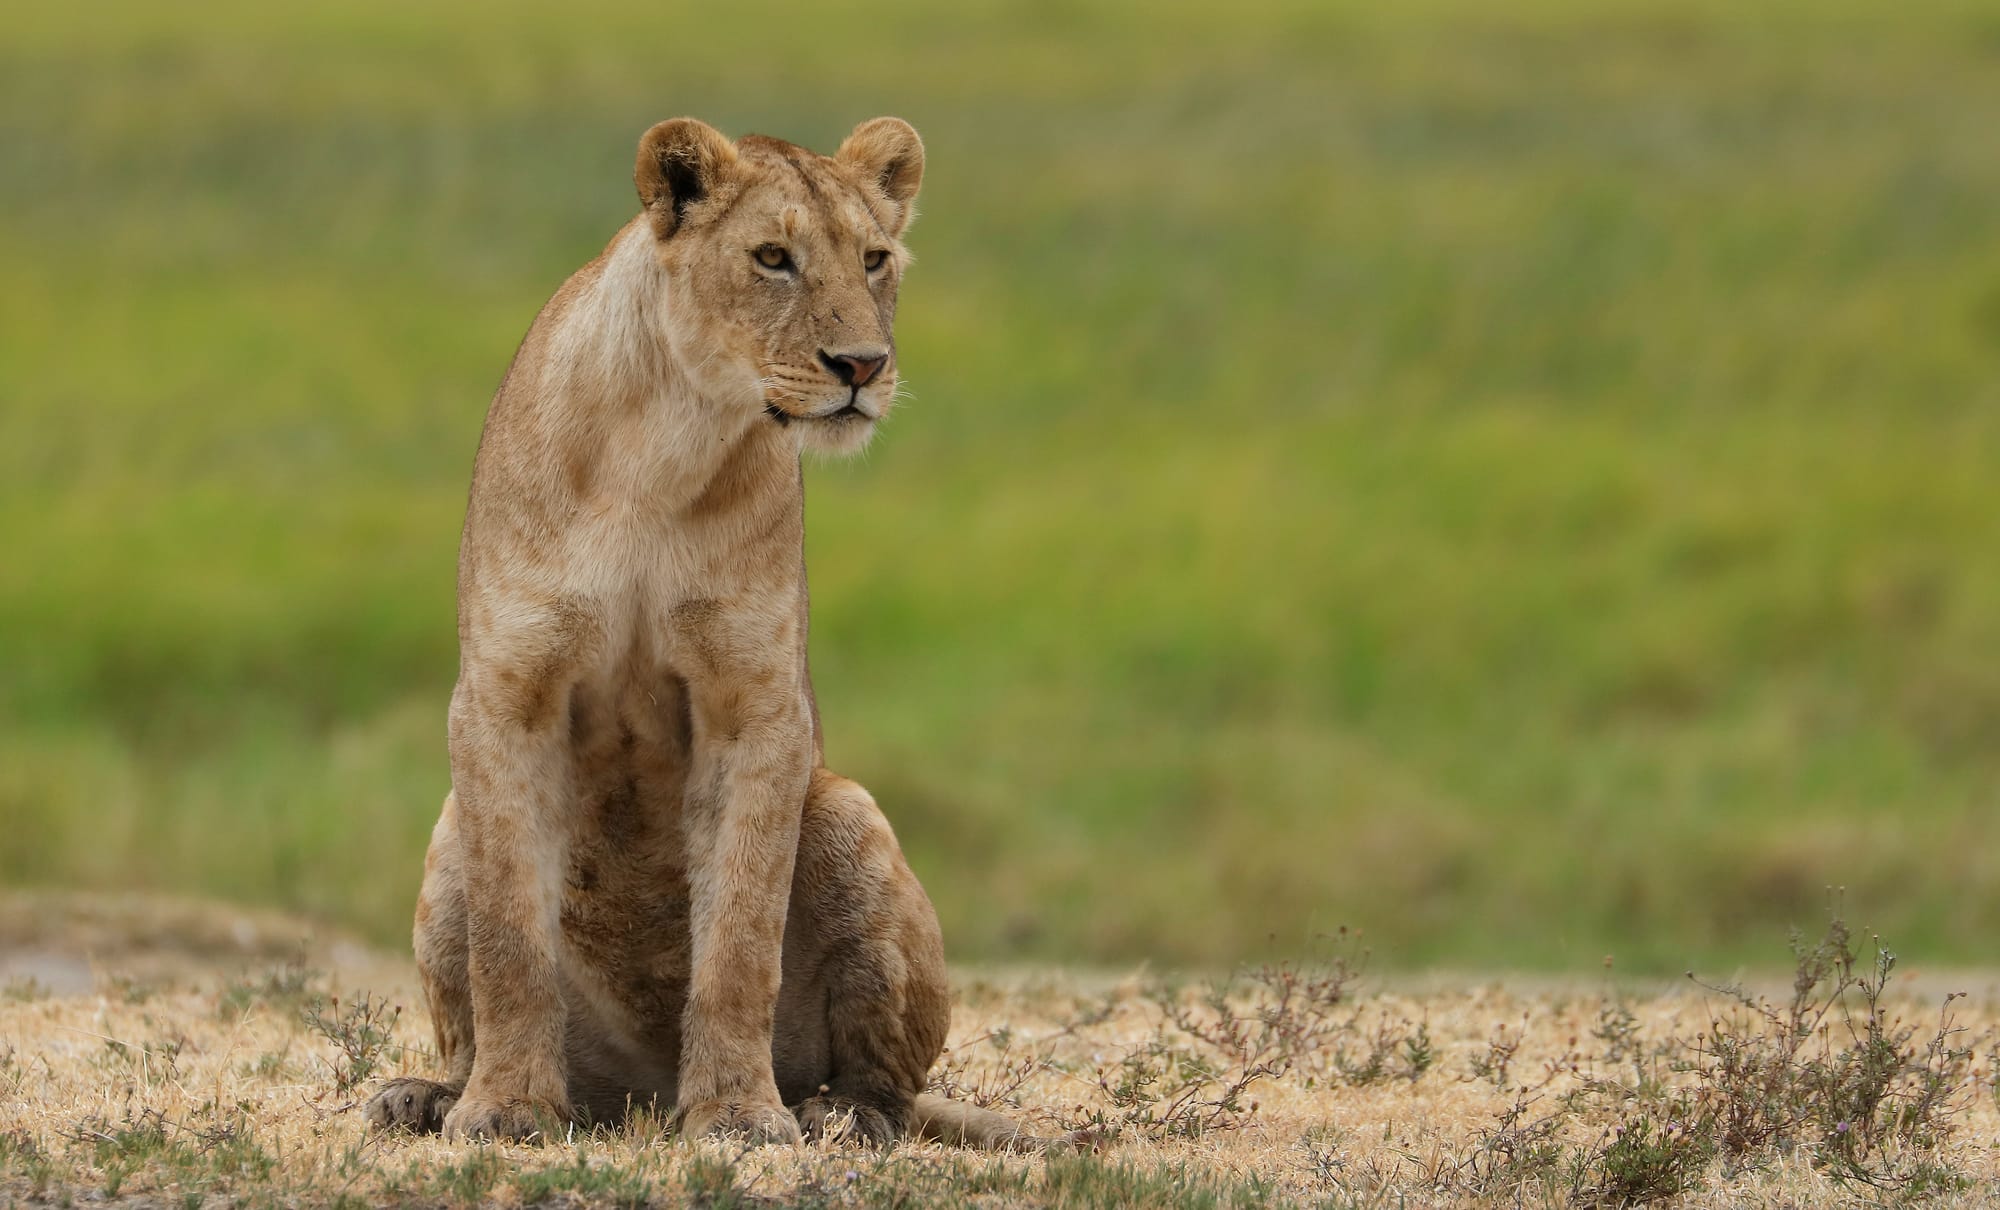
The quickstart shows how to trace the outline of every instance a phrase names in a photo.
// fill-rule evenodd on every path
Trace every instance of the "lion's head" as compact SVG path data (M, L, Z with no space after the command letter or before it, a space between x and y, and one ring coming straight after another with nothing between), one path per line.
M662 264L672 284L667 323L676 361L704 396L764 411L766 421L791 429L809 447L842 453L860 448L893 402L897 378L893 323L898 287L908 256L899 239L910 222L925 160L921 140L906 122L885 116L859 125L830 158L767 136L748 136L734 143L703 122L685 118L658 123L639 142L635 178Z

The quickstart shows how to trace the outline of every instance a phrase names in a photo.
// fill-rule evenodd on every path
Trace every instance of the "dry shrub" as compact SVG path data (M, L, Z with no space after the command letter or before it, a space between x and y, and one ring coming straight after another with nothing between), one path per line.
M1546 1112L1533 1112L1562 1065L1552 1063L1549 1081L1521 1092L1492 1128L1437 1183L1469 1195L1489 1196L1539 1185L1580 1206L1633 1206L1674 1197L1701 1186L1712 1161L1721 1160L1727 1173L1756 1168L1783 1154L1800 1154L1838 1183L1907 1196L1954 1190L1965 1184L1944 1159L1943 1146L1954 1130L1953 1116L1970 1087L1972 1050L1952 1014L1959 992L1946 997L1934 1026L1923 1029L1894 1017L1883 1002L1896 956L1875 941L1871 963L1861 967L1848 928L1836 913L1818 942L1793 941L1795 971L1790 998L1778 1005L1735 986L1699 983L1725 1003L1696 1038L1648 1044L1628 1003L1607 997L1591 1033L1601 1046L1590 1067ZM1575 1142L1572 1124L1603 1122L1596 1135Z
M1106 1134L1130 1130L1155 1139L1196 1138L1208 1132L1242 1125L1259 1107L1247 1095L1259 1082L1297 1074L1308 1087L1324 1076L1338 1041L1351 1032L1353 1018L1335 1011L1346 1004L1368 958L1357 935L1343 928L1335 938L1328 959L1310 966L1291 963L1267 964L1195 992L1160 982L1146 989L1146 998L1158 1018L1153 1033L1096 1070L1095 1085L1110 1106L1068 1126ZM1426 1034L1410 1053L1427 1068L1435 1057Z
M350 998L344 1009L338 996L329 999L313 997L300 1012L303 1023L313 1032L333 1045L338 1055L331 1067L336 1095L350 1095L396 1055L394 1030L403 1009L364 992Z

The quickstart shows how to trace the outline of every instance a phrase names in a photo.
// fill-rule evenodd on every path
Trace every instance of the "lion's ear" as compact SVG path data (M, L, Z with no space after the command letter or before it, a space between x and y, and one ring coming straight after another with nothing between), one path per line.
M638 193L660 239L673 235L687 207L709 194L723 168L736 160L735 148L725 136L707 124L693 118L677 118L657 123L639 141L634 178Z
M837 160L854 168L868 181L873 183L895 209L890 234L899 237L914 215L913 203L922 180L924 165L924 149L917 132L905 121L892 117L880 117L858 125L836 152Z

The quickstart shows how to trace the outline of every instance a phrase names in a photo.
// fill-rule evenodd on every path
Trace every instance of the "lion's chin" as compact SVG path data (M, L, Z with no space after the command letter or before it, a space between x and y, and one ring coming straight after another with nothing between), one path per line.
M802 450L836 456L852 455L861 451L870 441L877 426L877 419L851 406L830 416L796 421L787 426L797 435Z

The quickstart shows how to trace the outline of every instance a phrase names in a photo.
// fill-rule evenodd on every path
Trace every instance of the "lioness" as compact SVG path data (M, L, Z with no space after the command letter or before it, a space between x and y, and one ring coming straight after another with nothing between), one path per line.
M944 1039L950 1010L938 921L882 814L864 788L827 770L807 663L801 449L859 450L892 403L898 377L891 325L925 153L914 129L894 117L860 124L831 158L761 135L732 142L706 124L684 117L654 125L639 142L635 178L644 211L555 293L527 334L491 405L477 456L458 570L461 667L448 718L452 790L431 836L413 940L446 1079L390 1081L367 1106L371 1121L464 1136L525 1137L551 1121L615 1119L637 1103L673 1105L683 1131L782 1142L835 1129L873 1143L917 1132L1001 1146L1020 1137L1002 1117L919 1094Z

